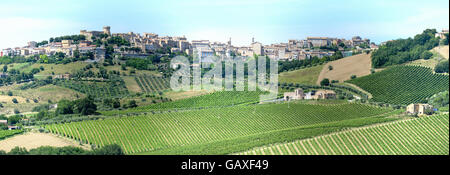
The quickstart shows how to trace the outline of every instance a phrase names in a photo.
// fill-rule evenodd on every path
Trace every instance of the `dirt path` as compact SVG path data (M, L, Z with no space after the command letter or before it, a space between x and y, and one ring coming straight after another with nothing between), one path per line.
M31 132L27 132L27 133L8 138L0 141L0 150L3 150L9 152L12 148L17 147L17 146L26 148L28 150L40 147L41 146L49 146L58 147L71 146L80 147L86 149L90 149L90 147L86 145L82 146L80 146L78 142L65 138L51 134L45 133Z

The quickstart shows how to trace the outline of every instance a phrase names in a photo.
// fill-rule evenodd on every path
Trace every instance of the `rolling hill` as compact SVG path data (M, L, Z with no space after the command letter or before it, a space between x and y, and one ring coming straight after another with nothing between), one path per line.
M407 120L403 120L374 126L360 128L304 140L258 148L238 154L245 155L449 155L449 114L445 115L431 116Z
M319 77L317 79L316 84L320 85L320 81L326 78L330 80L339 80L340 83L346 80L349 80L352 75L356 75L358 77L369 75L371 72L372 65L371 62L371 54L359 54L357 55L351 56L327 63L323 68L320 73ZM329 66L333 66L333 70L329 70Z

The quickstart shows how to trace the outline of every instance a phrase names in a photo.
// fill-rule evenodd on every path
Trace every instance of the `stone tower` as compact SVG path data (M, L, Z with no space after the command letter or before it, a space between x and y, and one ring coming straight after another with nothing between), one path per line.
M103 33L109 35L110 37L111 33L110 30L110 26L104 26L103 29Z

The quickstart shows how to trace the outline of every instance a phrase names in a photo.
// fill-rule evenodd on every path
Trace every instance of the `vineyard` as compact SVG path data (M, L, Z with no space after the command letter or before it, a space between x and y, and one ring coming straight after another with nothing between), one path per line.
M449 89L449 75L433 74L432 69L418 66L395 66L367 76L354 79L349 81L349 82L358 86L372 94L375 101L393 104L400 104L404 105L412 103L417 103L425 101L429 97L440 92L445 91Z
M68 88L97 98L112 97L122 97L128 94L128 91L122 79L118 80L113 80L105 82L87 81L64 80L60 80L55 83L59 86Z
M259 101L259 96L265 92L259 91L220 91L209 94L180 100L162 103L158 103L146 106L143 106L131 109L126 110L114 111L104 111L100 113L107 115L123 114L132 113L147 112L159 110L178 109L191 109L196 108L219 107L224 107L242 104L247 103L255 103Z
M135 80L143 92L148 92L150 93L163 91L170 88L169 80L166 79L161 77L144 75L142 76L143 75L139 76L135 76Z
M0 130L0 140L4 139L11 136L22 133L24 131L22 130Z
M128 117L112 118L101 120L77 122L66 124L55 124L45 126L49 131L90 144L101 146L112 143L116 143L120 145L127 154L134 153L154 151L174 147L179 147L200 144L258 134L266 132L277 131L296 127L361 118L383 114L392 111L391 109L374 107L367 105L350 103L331 105L312 105L306 104L286 103L284 104L273 104L242 106L199 110ZM322 131L327 129L320 128Z
M315 155L449 155L449 115L447 115L431 116L415 119L398 121L382 125L347 131L315 138L311 139L302 140L294 142L255 149L239 154L248 155Z

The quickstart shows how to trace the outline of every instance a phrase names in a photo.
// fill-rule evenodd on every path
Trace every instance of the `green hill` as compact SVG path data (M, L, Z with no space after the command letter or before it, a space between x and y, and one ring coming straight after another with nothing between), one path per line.
M92 121L75 122L64 124L47 125L46 128L52 132L87 143L101 146L112 143L117 143L128 153L132 153L162 151L167 148L175 148L179 150L175 154L194 152L199 151L203 154L227 154L248 149L270 143L299 139L299 134L303 137L334 131L343 128L338 126L321 126L316 129L299 129L295 131L284 131L287 129L323 123L334 122L361 118L383 114L393 110L386 108L381 108L360 104L354 104L350 103L330 105L313 105L307 104L285 103L283 104L273 104L227 107L228 108L217 108L180 112L171 112L159 114L114 118ZM247 141L230 141L229 143L203 147L197 145L213 142L278 131L283 131L284 135L270 136L265 135L261 138L245 139ZM192 151L183 152L185 146L196 145ZM252 140L254 145L249 145L233 147L233 145L247 143ZM209 149L209 153L201 150L204 148Z
M435 94L449 89L449 75L433 74L432 70L426 67L414 66L394 66L382 71L363 77L362 77L347 81L358 86L372 94L375 101L393 104L400 104L404 105L412 103L424 102L429 97Z
M240 154L249 155L332 155L449 155L449 114L437 116L430 116L416 119L406 120L370 127L352 130L320 137L283 144L276 145L254 149Z

